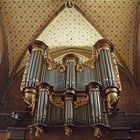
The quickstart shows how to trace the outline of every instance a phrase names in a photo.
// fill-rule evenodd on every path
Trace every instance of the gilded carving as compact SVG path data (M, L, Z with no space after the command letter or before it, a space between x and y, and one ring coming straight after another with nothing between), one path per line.
M31 57L29 53L27 53L26 60L26 62L23 76L20 88L21 91L23 91L23 89L25 86L27 78L29 67L29 62L30 64L29 60L30 62L30 57Z
M51 70L55 69L57 65L57 63L49 58L48 55L44 55L44 60L48 65L48 69Z
M72 134L72 129L70 127L66 126L65 129L65 135L67 136L71 136Z
M77 72L82 72L84 68L83 64L77 64L76 67Z
M51 70L55 69L57 65L58 64L54 61L50 61L48 64L48 69Z
M26 92L23 98L24 100L28 105L28 107L32 109L32 114L35 110L36 100L36 95L35 94L30 92Z
M95 67L95 62L92 60L88 60L86 61L85 61L84 65L90 68L90 69L94 69Z
M60 72L65 72L66 70L66 66L63 64L62 63L59 67Z
M52 104L56 106L64 108L62 107L64 107L64 103L61 98L57 97L53 97L53 94L50 94L49 96L49 100Z
M76 101L74 101L74 107L76 108L84 105L89 103L89 96L85 94L86 95L80 96L82 97L77 97ZM63 102L61 97L53 97L53 94L50 94L49 97L50 102L54 105L59 107L64 108L64 102Z
M115 55L112 53L111 54L112 60L114 72L115 72L115 75L117 86L120 92L122 89L121 83L120 79L118 67Z
M111 92L107 94L107 107L108 111L112 111L114 108L114 107L118 101L119 98L116 92Z
M75 108L82 106L89 103L89 96L87 95L84 96L86 97L77 97L77 100L73 103L75 104Z
M95 54L91 59L84 62L84 66L86 66L90 68L91 69L95 69L95 64L98 60L99 58L98 54Z
M102 135L100 128L96 127L94 129L94 136L98 138L100 138Z
M40 137L43 133L43 129L40 127L36 126L35 129L35 136Z

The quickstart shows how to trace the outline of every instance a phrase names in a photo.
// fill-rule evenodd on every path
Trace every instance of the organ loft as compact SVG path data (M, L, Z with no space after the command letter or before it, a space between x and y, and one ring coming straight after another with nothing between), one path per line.
M140 95L139 89L140 83L139 71L140 63L140 59L139 49L140 45L139 38L139 0L104 0L99 1L93 0L57 0L59 1L49 0L43 1L35 0L15 1L1 0L0 5L1 6L0 17L0 86L0 140L54 140L77 139L82 140L86 139L90 140L99 139L109 140L116 139L123 140L131 139L138 140L140 137Z

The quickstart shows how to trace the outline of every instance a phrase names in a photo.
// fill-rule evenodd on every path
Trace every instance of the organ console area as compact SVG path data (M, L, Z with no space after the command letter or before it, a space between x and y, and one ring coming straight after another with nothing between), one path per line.
M27 105L28 109L31 113L33 118L32 124L27 127L34 135L39 136L44 132L45 133L48 127L64 127L65 134L69 137L72 133L72 130L78 127L89 127L93 128L93 132L96 137L100 137L102 131L110 129L109 118L114 112L117 112L117 104L119 100L121 88L120 80L119 75L118 68L115 56L113 53L114 47L112 43L109 40L103 39L95 43L93 49L94 54L91 59L86 58L86 56L81 56L77 54L73 53L69 53L65 54L61 57L59 59L51 60L49 52L49 46L42 42L38 40L33 41L28 47L29 55L26 64L21 85L21 91L23 95L24 100Z

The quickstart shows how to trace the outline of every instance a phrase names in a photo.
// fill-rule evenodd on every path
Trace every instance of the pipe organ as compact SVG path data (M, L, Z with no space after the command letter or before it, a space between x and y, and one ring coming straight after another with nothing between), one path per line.
M56 126L56 125L64 127L65 133L68 137L72 134L72 130L79 126L84 127L92 127L94 131L94 136L100 137L102 129L109 129L109 123L108 119L110 115L117 109L117 104L119 99L121 87L117 65L115 57L113 53L114 46L111 42L105 39L101 39L94 46L96 53L93 58L88 60L80 61L81 58L76 55L71 53L67 54L63 57L59 63L56 61L50 59L48 52L48 46L44 43L38 40L34 41L29 45L28 49L30 53L26 64L21 85L21 89L23 96L25 102L33 117L33 121L29 128L36 136L40 136L42 132L46 130L48 126Z
M95 45L96 48L99 54L99 63L101 70L102 79L102 83L104 88L104 93L106 96L107 103L107 107L108 111L116 109L115 108L116 104L118 100L119 95L119 91L117 85L116 79L115 78L115 74L113 68L113 66L111 58L111 52L113 52L113 48L114 48L112 44L108 41L104 40L101 42L102 41L98 41Z

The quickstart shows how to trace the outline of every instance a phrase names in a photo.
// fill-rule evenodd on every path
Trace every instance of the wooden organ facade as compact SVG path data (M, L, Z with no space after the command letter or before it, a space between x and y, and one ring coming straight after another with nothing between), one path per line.
M55 136L56 131L60 131L64 133L66 136L62 136L63 138L67 137L70 138L75 137L75 133L80 133L84 131L87 134L92 135L93 139L99 138L100 139L104 138L107 139L107 134L111 138L111 134L112 132L115 139L131 139L130 132L139 132L138 124L133 123L133 118L135 118L139 124L139 115L128 115L122 112L119 112L119 99L122 95L121 91L122 87L115 55L113 53L114 46L111 42L105 39L101 39L94 45L95 53L91 59L85 59L73 53L69 53L58 59L52 60L49 56L48 50L49 48L46 44L40 41L36 40L31 43L28 48L29 52L20 87L20 91L22 94L21 101L25 101L24 110L23 108L18 111L6 113L1 113L1 119L6 121L0 126L4 133L7 130L6 137L10 139L42 139L50 133Z
M98 40L93 46L91 59L85 56L87 55L75 53L73 50L56 57L55 59L51 59L49 52L49 46L42 41L36 40L29 44L28 49L25 68L16 75L13 74L12 80L8 82L2 79L7 79L6 74L6 59L1 27L0 29L0 36L1 50L0 54L2 57L2 63L0 63L0 83L2 87L0 92L3 94L0 97L1 101L0 110L0 140L47 140L63 140L67 139L71 140L75 139L80 140L102 139L107 140L118 139L122 140L127 139L134 139L138 140L140 136L140 114L138 89L133 79L120 64L119 66L117 60L118 59L114 51L114 45L109 40L105 39ZM71 1L66 1L65 7L70 8L75 7Z
M84 120L89 126L90 122L93 126L93 129L98 130L100 136L100 129L107 127L108 129L109 125L105 117L107 116L106 111L111 113L111 112L116 110L117 103L119 98L120 90L120 82L119 75L116 63L113 65L112 61L116 61L112 58L113 44L107 40L103 39L96 43L95 46L97 50L96 56L93 56L93 60L88 60L82 63L79 62L79 58L73 54L68 54L63 57L60 64L48 59L48 47L44 43L39 41L35 41L29 45L29 50L31 55L29 61L26 66L27 66L24 72L23 78L21 86L21 90L24 96L24 101L26 102L34 117L35 121L30 127L35 131L35 135L41 135L38 133L43 131L43 127L47 127L47 125L51 122L47 122L48 107L49 103L55 105L61 109L63 113L58 117L63 118L61 121L61 125L65 127L65 132L67 136L71 135L72 131L72 127L76 127L75 121L75 114L77 114L76 118L79 123L80 119L77 113L80 107L84 105L89 107L87 120ZM101 95L103 99L101 108ZM102 114L104 110L104 119ZM88 65L85 63L91 63ZM74 108L78 108L75 111Z

